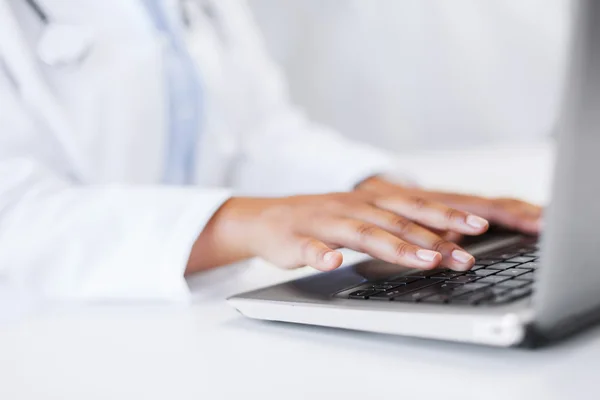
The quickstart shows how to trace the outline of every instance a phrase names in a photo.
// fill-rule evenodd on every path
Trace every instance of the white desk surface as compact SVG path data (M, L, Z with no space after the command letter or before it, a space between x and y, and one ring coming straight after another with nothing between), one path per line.
M228 398L329 399L336 395L357 399L376 398L421 399L437 398L452 399L563 399L569 397L599 399L598 388L592 383L600 371L600 329L594 329L555 347L538 350L498 349L279 323L259 322L245 319L224 302L225 296L237 291L291 278L308 271L284 272L256 263L234 274L225 269L193 278L190 283L197 295L197 302L190 308L146 304L132 305L73 306L40 312L0 326L0 399L59 399L63 400L118 399L223 399ZM552 160L546 147L535 146L514 153L508 149L474 153L462 159L441 154L413 158L409 164L423 182L461 189L477 188L484 193L521 195L543 201L547 195L547 173ZM445 181L451 170L461 174L452 184Z

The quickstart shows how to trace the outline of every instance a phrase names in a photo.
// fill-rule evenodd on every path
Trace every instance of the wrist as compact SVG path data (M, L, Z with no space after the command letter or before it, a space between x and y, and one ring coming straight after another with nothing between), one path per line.
M193 246L185 273L191 273L213 268L249 258L254 256L250 242L252 225L256 223L257 216L260 211L259 203L263 199L232 197L223 203L213 215L200 234Z

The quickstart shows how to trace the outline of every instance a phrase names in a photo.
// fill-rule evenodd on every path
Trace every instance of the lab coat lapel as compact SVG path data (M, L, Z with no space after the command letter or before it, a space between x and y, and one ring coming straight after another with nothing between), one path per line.
M85 180L88 174L87 166L82 158L82 154L76 143L73 129L62 106L52 94L49 87L42 78L35 59L36 55L24 38L18 22L7 0L0 0L0 52L7 67L12 73L18 84L20 92L26 103L31 105L53 132L71 167L71 171L76 172L74 179Z

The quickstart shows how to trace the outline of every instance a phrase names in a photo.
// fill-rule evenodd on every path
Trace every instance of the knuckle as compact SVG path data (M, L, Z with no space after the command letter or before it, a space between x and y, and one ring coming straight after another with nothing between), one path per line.
M489 206L488 211L489 215L496 219L511 219L513 215L512 208L509 204L504 201L492 201Z
M456 246L450 242L441 238L437 240L431 245L431 249L438 252L443 253L451 252Z
M509 225L517 227L521 225L524 221L524 217L523 219L521 216L513 214L506 216L506 221Z
M428 201L425 199L421 197L413 197L411 200L413 208L416 210L421 210L427 207Z
M498 199L491 201L491 202L490 206L492 210L497 211L503 210L511 203L506 199Z
M351 192L352 199L356 199L362 201L370 201L378 197L378 194L374 192L365 190L363 191L357 191Z
M455 209L451 208L447 208L444 214L445 221L452 222L462 217L463 217L463 213Z
M370 239L375 233L377 229L376 226L366 223L360 223L356 228L356 233L359 240L362 241L368 239Z
M314 248L315 240L311 238L305 238L307 239L302 239L300 242L300 253L303 260L307 260L311 258L313 255L315 247Z
M390 224L394 227L398 234L403 235L410 233L414 228L415 224L409 220L405 218L399 216L395 216L390 218Z
M396 256L400 258L404 258L408 256L411 252L412 246L406 243L401 243L396 244L394 251Z

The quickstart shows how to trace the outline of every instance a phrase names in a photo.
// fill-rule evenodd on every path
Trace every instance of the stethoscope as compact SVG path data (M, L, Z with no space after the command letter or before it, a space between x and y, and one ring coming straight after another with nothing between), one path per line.
M95 40L94 34L91 29L84 26L68 24L57 21L50 17L46 11L42 8L37 0L25 0L29 6L36 15L43 25L43 30L37 45L37 54L39 59L45 64L52 67L57 67L81 64L91 53L93 49ZM209 3L204 2L201 6L203 13L217 25L218 21L213 8ZM189 22L189 17L183 4L186 0L179 0L180 8L183 20L188 26Z
M31 9L33 10L43 25L43 30L37 45L37 53L39 60L50 66L55 67L80 64L90 54L93 47L94 40L94 36L90 29L83 26L68 24L53 20L39 4L36 0L26 0Z

